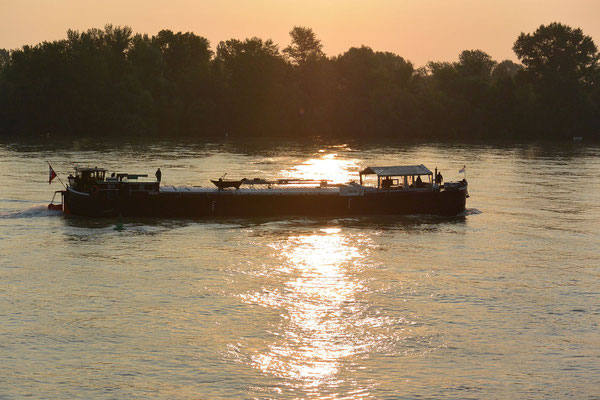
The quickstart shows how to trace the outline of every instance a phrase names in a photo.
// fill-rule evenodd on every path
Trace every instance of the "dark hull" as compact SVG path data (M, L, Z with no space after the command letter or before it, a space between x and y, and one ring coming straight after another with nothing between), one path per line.
M465 210L467 191L466 185L456 190L448 191L383 191L366 193L362 196L341 196L337 194L287 194L283 195L263 194L241 194L234 191L225 191L190 193L176 193L172 192L119 194L113 197L103 192L87 195L69 190L64 193L65 212L77 215L94 217L125 216L154 217L180 217L187 218L221 216L241 217L262 216L333 216L384 215L427 214L451 216L459 214Z

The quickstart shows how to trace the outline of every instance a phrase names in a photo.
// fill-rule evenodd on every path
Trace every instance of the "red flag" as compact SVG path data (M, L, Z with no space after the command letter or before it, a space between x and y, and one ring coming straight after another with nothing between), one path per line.
M51 166L49 164L49 183L50 185L52 181L57 175Z

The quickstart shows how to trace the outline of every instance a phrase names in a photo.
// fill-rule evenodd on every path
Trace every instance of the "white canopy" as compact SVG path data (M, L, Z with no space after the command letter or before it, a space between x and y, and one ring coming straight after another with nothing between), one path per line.
M374 174L380 177L399 176L406 176L429 175L434 175L428 168L421 164L422 165L400 166L372 167L368 167L359 173L362 175Z

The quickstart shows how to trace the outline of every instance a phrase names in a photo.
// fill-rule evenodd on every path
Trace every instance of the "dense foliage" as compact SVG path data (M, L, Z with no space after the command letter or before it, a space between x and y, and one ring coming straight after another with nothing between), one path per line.
M328 58L322 51L322 45L310 28L296 27L290 32L291 43L281 51L273 41L256 38L221 41L213 52L207 39L193 34L164 30L153 36L134 34L130 28L107 25L103 30L91 29L86 32L69 31L66 39L9 51L0 49L0 136L46 135L65 136L103 135L169 137L246 136L280 137L285 136L431 138L483 138L600 136L600 85L599 52L593 41L580 30L557 23L541 26L532 34L520 34L513 48L523 65L507 60L498 63L482 50L466 50L460 53L458 62L429 62L426 67L415 68L410 61L390 52L377 52L368 47L352 48L339 56Z

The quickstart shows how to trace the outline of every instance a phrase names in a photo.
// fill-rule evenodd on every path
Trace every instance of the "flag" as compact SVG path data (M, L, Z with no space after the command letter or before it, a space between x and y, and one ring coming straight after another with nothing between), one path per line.
M49 183L50 185L52 181L57 175L49 163Z
M464 165L459 171L459 173L464 173L466 169L466 165Z

